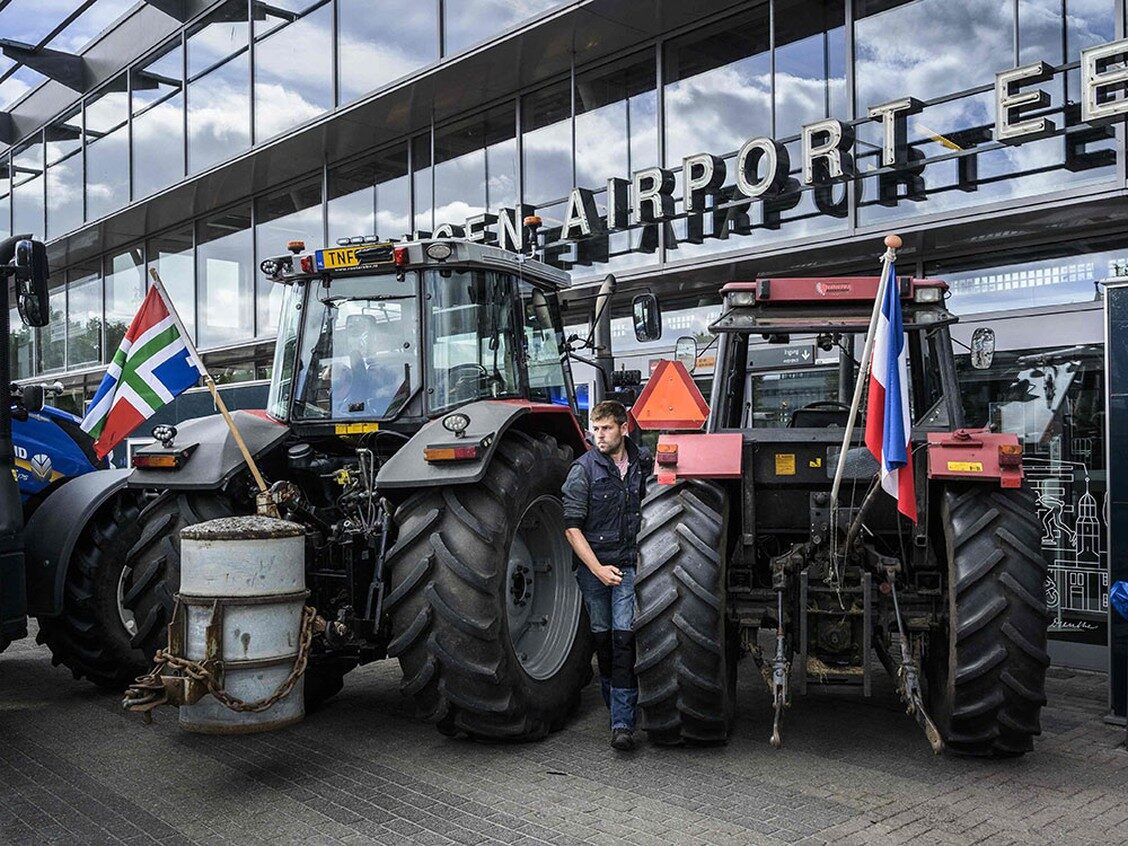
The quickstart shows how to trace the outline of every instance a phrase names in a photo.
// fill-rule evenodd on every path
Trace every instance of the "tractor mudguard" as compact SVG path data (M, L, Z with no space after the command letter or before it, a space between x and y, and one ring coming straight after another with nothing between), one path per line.
M245 466L240 450L222 416L217 414L188 420L179 425L172 447L167 449L157 442L134 452L136 456L151 454L164 454L189 449L191 453L178 469L135 469L128 481L128 487L173 490L211 490L220 488ZM233 419L251 454L257 457L280 443L289 433L289 427L261 413L239 410L231 412Z
M28 613L33 616L56 616L62 611L67 564L77 541L87 523L102 505L126 486L130 471L122 468L96 471L71 479L50 494L32 515L25 530Z
M996 482L1002 488L1020 488L1024 477L1022 462L1022 447L1014 433L995 433L985 429L962 429L949 433L928 433L928 477L933 479Z
M530 432L543 431L553 436L561 446L571 446L576 456L587 450L587 446L575 417L568 407L520 400L485 400L468 404L427 423L381 467L376 480L377 490L389 490L475 483L483 478L502 435L509 429L514 427ZM477 457L463 460L427 462L423 450L436 447L477 447ZM441 421L452 414L463 414L470 420L461 438L444 428Z

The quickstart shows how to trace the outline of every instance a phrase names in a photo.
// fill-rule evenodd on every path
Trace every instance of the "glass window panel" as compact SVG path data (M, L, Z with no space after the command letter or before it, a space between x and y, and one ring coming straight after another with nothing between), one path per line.
M198 344L201 348L221 346L252 338L254 330L254 271L252 264L251 210L248 204L202 220L197 226L197 327Z
M100 0L90 6L65 28L47 43L51 48L77 53L92 43L97 36L112 25L134 5L133 0ZM54 21L52 28L63 20L63 15L54 16L40 12L41 16ZM72 8L67 10L69 14L78 3L71 3ZM49 6L54 4L44 4L38 5Z
M145 264L141 244L130 249L106 258L105 267L105 345L107 361L112 360L146 292Z
M174 183L184 176L184 152L183 95L178 93L160 102L133 119L133 154L132 158L134 199L139 199L150 195Z
M195 281L193 250L193 235L191 226L148 240L146 252L149 265L157 269L165 289L187 331L194 337L196 320Z
M189 31L187 42L188 75L191 79L247 47L249 33L247 0L228 0Z
M332 108L332 4L326 4L319 9L277 30L270 37L257 42L255 49L255 131L257 140L269 139L296 125L307 121Z
M670 42L666 54L667 83L665 88L667 167L680 166L683 156L704 151L718 153L735 151L750 137L771 135L771 92L768 5L762 2L750 12Z
M443 0L444 42L444 55L451 55L509 29L554 7L563 5L563 0L524 0L517 2L510 0Z
M414 201L414 229L422 231L432 232L434 227L433 200L433 188L431 164L431 135L422 135L412 139L412 157Z
M577 75L575 98L575 164L577 185L595 189L603 188L609 176L624 176L644 167L658 164L653 153L644 160L631 162L632 147L656 149L656 64L651 53L640 59L636 58Z
M86 220L95 220L125 205L129 198L128 132L126 126L128 119L128 97L126 89L126 78L124 73L99 95L87 100L85 120L86 156Z
M1038 257L1035 250L1026 250L1020 255L996 256L996 264L988 267L967 262L937 262L925 266L926 276L936 276L948 282L951 292L949 309L959 315L1049 306L1080 302L1100 301L1100 284L1109 279L1128 275L1128 248L1097 251L1083 243L1065 248L1058 244Z
M572 161L571 91L568 81L564 81L528 95L522 101L522 119L524 154L524 202L537 206L565 198L573 186Z
M156 104L165 101L183 89L183 50L179 40L155 58L140 66L133 68L131 78L131 112L135 116Z
M182 75L183 50L178 43L160 56L132 72L132 170L134 199L145 197L175 182L184 175L184 136L183 115L184 101Z
M244 54L201 78L191 82L188 87L188 169L191 174L197 173L231 157L250 145L249 55Z
M325 0L272 0L268 3L257 0L252 0L254 8L254 31L256 39L262 37L300 18Z
M338 70L340 103L349 102L438 59L438 5L436 0L390 0L381 4L381 14L374 14L370 0L338 0L339 66Z
M445 223L462 225L468 216L481 213L515 196L516 176L515 109L511 103L482 114L435 130L435 226Z
M348 164L331 168L329 172L329 193L328 212L329 244L335 243L337 239L374 235L382 239L401 238L409 233L412 228L410 210L410 189L407 172L407 145L403 144Z
M44 238L44 150L41 134L15 148L12 154L12 198L13 232L20 234L29 233L38 238Z
M845 72L845 0L824 0L812 3L805 0L775 0L775 121L774 136L778 138L799 134L802 125L828 117L847 118L847 107Z
M1019 64L1024 65L1043 60L1051 64L1059 64L1063 61L1064 51L1064 0L1018 0Z
M103 311L102 282L100 268L95 264L70 269L67 296L67 340L66 365L69 370L96 365L102 362L102 317Z
M60 371L66 366L65 352L67 328L66 314L67 274L63 272L52 274L49 283L49 305L50 321L47 326L36 329L38 352L40 363L38 370L43 373Z
M45 130L47 171L46 176L47 232L49 238L57 237L81 226L83 219L82 117L80 108L51 123Z
M10 371L12 379L20 379L29 377L34 374L34 359L33 338L36 331L22 322L16 307L11 307L9 311L9 351Z
M255 237L257 262L269 256L286 254L288 241L303 240L309 251L323 246L323 214L321 198L321 181L320 176L294 185L256 200L255 217L256 222ZM284 286L273 282L262 274L258 274L257 335L273 335L277 330Z

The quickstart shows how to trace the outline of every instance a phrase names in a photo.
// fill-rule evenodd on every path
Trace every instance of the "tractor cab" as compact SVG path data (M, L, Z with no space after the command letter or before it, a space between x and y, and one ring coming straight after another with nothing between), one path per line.
M541 263L485 244L453 239L401 243L360 243L303 254L304 244L292 244L294 254L265 260L261 270L276 283L286 286L267 411L273 417L301 430L387 424L387 428L415 429L422 422L478 400L521 399L575 408L557 293L570 283L566 274Z
M726 402L721 417L732 428L844 428L850 407L842 400L851 394L863 337L868 329L873 302L878 290L879 277L772 278L732 282L723 287L724 309L710 330L722 337L723 353L717 357L732 377L740 378L743 403ZM945 307L948 285L940 280L898 277L909 367L910 399L915 427L936 430L962 426L963 412L952 359L949 327L958 320ZM774 371L767 378L790 382L790 390L769 391L758 360L774 360L773 348L781 344L826 362L837 350L838 370L827 367L803 380L794 373Z

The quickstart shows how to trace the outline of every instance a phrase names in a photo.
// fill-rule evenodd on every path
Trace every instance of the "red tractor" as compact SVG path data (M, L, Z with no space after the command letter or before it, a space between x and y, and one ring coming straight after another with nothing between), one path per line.
M947 286L943 281L897 277L908 358L911 430L908 469L914 475L917 523L905 519L880 484L878 462L863 443L864 422L845 439L851 408L832 398L794 409L784 426L767 427L751 412L749 354L761 337L775 343L808 336L825 351L839 347L842 379L849 389L868 375L854 362L852 340L868 331L880 277L763 279L724 286L722 316L710 327L720 340L708 413L682 364L670 362L655 373L633 411L642 428L663 429L657 448L658 478L643 506L636 628L639 703L645 728L658 743L724 742L732 728L737 659L750 652L772 690L775 708L774 745L780 745L780 715L789 701L793 668L799 690L853 687L870 694L872 653L883 663L934 748L974 755L1019 755L1031 749L1045 695L1047 609L1043 585L1046 574L1033 496L1023 484L1022 449L1016 436L966 426L949 330L957 318L946 309ZM704 418L703 432L668 433L693 427Z

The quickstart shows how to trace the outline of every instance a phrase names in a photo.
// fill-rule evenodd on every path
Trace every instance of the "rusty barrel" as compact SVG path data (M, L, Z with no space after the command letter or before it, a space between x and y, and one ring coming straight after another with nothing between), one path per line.
M184 654L189 660L222 662L222 687L228 696L245 703L261 703L277 691L290 676L299 652L306 597L304 562L305 544L303 527L295 523L259 516L239 516L217 519L186 527L181 532L181 587L178 596L183 622ZM304 716L303 679L299 678L288 694L262 711L235 711L214 695L207 695L194 704L179 707L179 725L188 731L217 734L239 734L271 730L297 722Z

